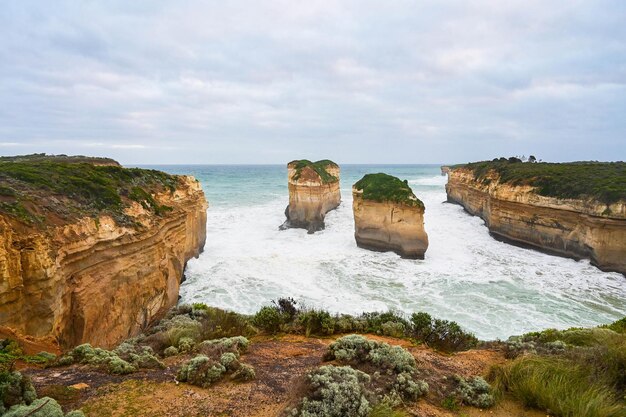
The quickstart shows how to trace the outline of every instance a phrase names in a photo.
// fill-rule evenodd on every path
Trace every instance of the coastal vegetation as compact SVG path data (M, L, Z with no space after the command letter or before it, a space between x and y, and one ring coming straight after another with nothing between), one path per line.
M370 312L355 316L340 314L332 314L323 310L304 308L299 308L296 301L290 298L282 298L272 304L261 308L252 318L252 324L263 331L274 334L281 332L310 335L328 336L336 334L359 333L373 333L392 337L412 339L424 343L433 348L446 352L462 351L477 346L478 340L474 335L463 330L456 322L433 318L428 313L422 312L415 313L408 317L394 311L382 312Z
M329 173L326 168L330 167L337 168L338 166L335 162L326 159L314 162L304 159L300 160L295 160L289 163L288 166L294 165L295 172L291 179L296 182L301 176L302 172L304 168L308 167L314 170L320 178L323 184L332 183L338 181L338 178Z
M148 381L163 373L183 383L210 390L224 381L239 384L270 377L267 372L279 372L283 365L266 356L278 348L281 338L295 337L294 354L301 355L306 352L307 340L329 339L317 355L305 360L309 367L293 390L295 395L282 415L316 417L328 416L403 417L406 409L423 398L447 410L458 410L468 406L486 409L507 398L514 398L525 406L546 411L553 416L610 417L625 417L626 379L625 318L609 325L589 329L547 330L510 338L505 342L480 343L455 323L433 318L426 313L415 313L409 317L393 312L365 313L356 317L301 307L293 298L281 298L250 316L229 312L200 303L175 307L159 322L109 351L83 344L56 358L52 356L47 363L29 365L68 369L76 373L97 372L117 378ZM0 376L0 395L13 395L3 403L16 410L29 410L44 403L36 395L28 376L7 369ZM458 375L448 368L456 356L446 353L470 348L501 353L486 377L469 373ZM47 407L56 410L74 403L78 397L47 388L42 390ZM416 361L414 346L421 343L442 351L434 363L424 362L427 355ZM16 358L23 355L17 343L6 339L1 345ZM270 343L273 347L259 353L256 343ZM100 416L93 404L84 408L89 415ZM433 375L433 365L445 359L442 368ZM108 390L89 394L93 402ZM255 368L260 364L267 367L260 374ZM3 383L15 387L9 390L1 387Z
M535 187L538 194L550 197L575 199L582 198L589 198L608 204L626 200L626 162L595 162L589 161L564 163L524 162L516 158L500 158L489 161L477 162L453 166L469 169L473 172L476 179L486 183L490 181L489 172L496 173L500 182L515 185L526 185Z
M406 180L403 181L396 177L383 173L376 173L372 174L367 174L354 184L353 188L362 192L363 199L381 202L389 201L404 204L410 206L415 206L424 208L423 202L416 197Z
M30 224L44 225L45 216L55 215L63 219L71 219L79 216L109 214L124 225L130 221L123 211L133 200L139 203L145 208L160 216L171 209L160 205L153 198L154 193L173 192L178 182L177 177L159 171L134 168L124 168L113 164L99 165L79 159L75 160L69 158L24 158L0 160L0 211L23 223Z
M610 325L590 329L574 328L566 330L557 330L551 329L510 338L507 342L508 356L516 358L512 361L493 368L490 377L500 392L509 392L527 406L544 410L550 410L558 416L611 417L626 417L626 335L624 331L625 318Z

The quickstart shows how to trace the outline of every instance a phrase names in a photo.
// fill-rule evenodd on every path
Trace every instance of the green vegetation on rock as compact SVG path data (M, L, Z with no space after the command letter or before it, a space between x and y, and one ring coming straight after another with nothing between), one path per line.
M382 173L377 173L373 174L367 174L352 186L357 190L362 191L362 199L380 202L384 202L388 201L417 207L424 208L423 202L416 197L406 180L403 181L396 177Z
M56 357L55 355L48 352L41 352L35 355L25 355L16 341L11 339L2 339L0 342L0 365L5 364L10 364L18 360L33 364L45 364L53 361Z
M159 206L151 195L155 193L175 190L179 178L159 171L134 168L124 168L114 165L98 165L82 162L60 162L56 159L13 160L0 161L0 182L2 182L0 210L26 224L40 223L41 213L50 212L61 218L66 219L87 215L111 214L117 221L124 223L128 220L123 212L133 199L159 216L168 211L169 207Z
M528 185L534 187L539 195L559 198L580 199L590 198L606 204L610 204L621 200L626 202L626 162L582 162L560 163L524 163L518 160L501 158L490 161L485 161L453 166L453 169L464 168L472 170L476 179L483 182L489 182L488 174L493 171L499 176L500 182L515 185Z
M335 182L339 180L338 178L332 175L327 171L327 167L333 167L335 168L339 166L331 160L321 160L314 162L304 159L302 160L294 160L287 165L295 164L295 173L292 177L292 181L296 181L300 178L302 171L305 167L309 167L313 169L318 175L323 183L331 183Z

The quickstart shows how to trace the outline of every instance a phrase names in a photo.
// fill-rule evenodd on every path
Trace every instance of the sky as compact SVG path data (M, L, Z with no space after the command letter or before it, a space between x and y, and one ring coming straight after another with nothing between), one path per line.
M285 163L295 158L332 159L341 163L454 163L530 154L547 161L626 160L626 0L423 0L419 1L321 0L213 1L117 0L24 0L0 2L0 156L39 152L109 156L125 164L182 164Z

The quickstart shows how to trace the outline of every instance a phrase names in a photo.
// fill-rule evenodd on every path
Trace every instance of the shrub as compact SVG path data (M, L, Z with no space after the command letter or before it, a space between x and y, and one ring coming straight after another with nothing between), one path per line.
M64 417L63 410L54 398L46 397L34 400L30 405L17 405L13 407L4 414L1 415L4 417ZM79 410L71 411L64 416L66 417L85 417L84 413Z
M487 408L492 407L495 403L495 399L490 385L481 377L474 377L467 380L457 375L455 379L458 385L455 394L459 396L461 400L464 404L480 408Z
M252 366L245 364L240 364L239 369L233 373L232 378L234 380L245 381L249 381L255 379L256 375L254 368Z
M298 317L299 324L303 326L307 337L312 334L327 335L332 335L334 332L335 324L335 320L327 311L321 310L310 310L299 313Z
M0 373L0 414L11 407L17 405L24 404L28 405L36 399L36 392L29 378L16 371L2 370Z
M58 365L68 365L74 363L88 364L106 369L109 373L122 375L134 372L139 368L163 368L164 364L154 355L152 349L148 346L137 346L131 342L127 341L121 344L113 351L109 351L99 348L94 348L89 344L79 345L58 360Z
M179 352L177 348L173 346L170 346L164 350L164 356L168 357L173 356L175 356L179 354Z
M227 352L222 354L220 358L220 362L227 370L231 370L232 371L238 369L240 365L238 360L238 356L235 353L231 352Z
M414 336L425 343L429 346L446 352L450 352L470 349L478 344L478 339L472 334L464 331L456 322L452 321L437 319L432 319L429 314L421 312L422 313L414 313L411 318L413 325Z
M412 374L408 372L401 372L396 378L394 386L394 391L398 393L404 400L411 401L416 401L420 397L428 393L429 387L427 383L421 380L415 381Z
M279 309L273 306L264 306L256 313L253 319L253 324L261 329L270 333L276 333L281 330L281 326L284 322L284 318Z
M233 352L237 357L246 351L249 345L248 339L242 336L238 336L234 337L203 341L197 346L197 350L202 353L208 355L220 355L226 352Z
M400 322L395 322L389 321L391 322L385 322L381 327L381 331L383 335L398 338L400 338L404 336L406 329L404 324Z
M280 312L283 315L289 319L293 319L298 312L297 303L293 298L289 297L284 297L272 302Z
M225 367L218 362L212 360L206 356L202 355L198 355L182 366L177 375L177 380L183 382L187 382L193 385L197 385L203 387L207 387L220 380L227 371Z
M292 416L309 417L367 417L371 411L371 407L366 395L366 390L364 385L370 381L370 377L366 374L347 366L338 367L332 366L322 366L307 376L310 392L302 401L299 407L292 412Z
M369 340L362 336L358 335L349 335L341 338L330 344L327 359L336 359L343 362L362 363L369 362L383 369L388 369L397 373L408 372L412 372L416 370L416 365L415 360L411 353L399 346L391 346L386 343Z
M182 353L187 353L191 352L194 348L195 347L195 343L193 339L189 337L183 337L178 340L178 342L177 347L179 352Z

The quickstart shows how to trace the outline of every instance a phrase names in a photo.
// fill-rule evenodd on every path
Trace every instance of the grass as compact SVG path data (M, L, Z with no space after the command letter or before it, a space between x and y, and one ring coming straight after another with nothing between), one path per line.
M575 328L564 330L547 329L541 332L529 333L517 338L525 348L523 354L513 361L492 369L491 376L500 392L509 391L527 406L551 411L557 415L567 417L626 417L626 336L623 332L626 319L621 319L612 324L588 329ZM557 352L548 348L555 343L562 343L565 347Z
M626 201L626 162L582 162L560 163L533 163L511 162L502 159L478 162L454 166L454 168L462 167L472 170L476 179L488 183L487 173L496 172L500 178L500 182L515 185L528 185L534 187L539 195L551 197L574 199L587 198L594 199L607 205L620 201Z
M423 202L416 197L409 185L407 181L403 181L396 177L382 173L367 174L353 186L355 189L363 191L363 199L381 202L388 201L424 208Z
M37 160L24 162L0 161L0 182L3 183L1 193L6 199L0 205L0 211L24 223L32 223L40 217L34 212L30 211L28 202L35 203L30 206L37 206L66 218L73 215L95 215L105 212L116 214L116 218L123 218L123 209L129 205L130 200L136 200L145 207L160 215L168 211L168 207L158 205L150 194L167 190L174 191L178 181L177 177L153 170L137 169L128 169L113 165L97 166L90 163L75 162L69 163L56 160Z
M90 157L81 155L69 156L64 154L56 155L48 155L44 153L36 153L36 154L9 156L4 156L0 157L0 162L39 162L46 161L53 162L76 163L85 163L120 166L118 162L110 158L102 157Z
M570 360L552 357L524 356L517 359L510 364L499 367L493 376L495 386L501 390L508 390L526 406L550 411L558 416L567 417L626 417L626 406L618 401L607 386L605 381L592 378L584 367Z
M296 181L300 178L302 170L306 167L312 168L318 175L322 181L322 183L330 183L337 182L339 179L327 172L327 167L331 166L334 167L338 167L337 164L330 160L321 160L314 162L304 159L302 160L294 160L287 165L295 164L295 169L296 171L292 178L292 180Z

